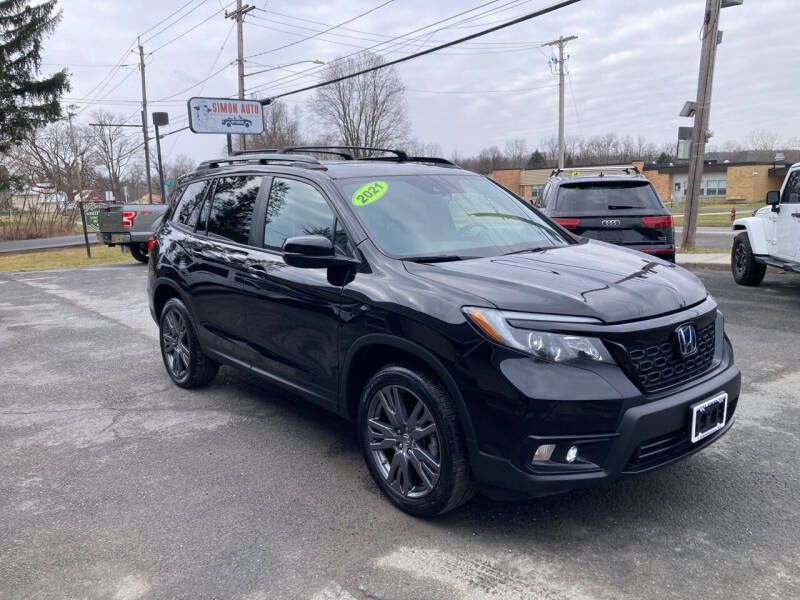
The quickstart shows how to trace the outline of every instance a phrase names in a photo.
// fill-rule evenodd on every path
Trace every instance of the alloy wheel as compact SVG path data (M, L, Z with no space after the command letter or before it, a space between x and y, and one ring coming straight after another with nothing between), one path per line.
M180 312L173 309L165 315L161 334L162 340L162 346L168 369L174 378L179 380L184 378L190 365L190 354L188 329L186 320Z
M419 499L431 493L438 482L441 470L441 443L435 422L427 406L414 392L401 385L389 385L378 390L370 400L367 415L367 440L371 457L384 480L393 491L407 499Z

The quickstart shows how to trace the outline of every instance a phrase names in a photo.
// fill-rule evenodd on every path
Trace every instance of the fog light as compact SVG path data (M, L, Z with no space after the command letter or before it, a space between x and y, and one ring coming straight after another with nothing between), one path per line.
M576 460L578 452L578 447L573 445L568 449L566 454L565 459L567 463L572 463Z
M556 447L556 444L546 444L538 446L533 456L533 462L544 461L549 461Z

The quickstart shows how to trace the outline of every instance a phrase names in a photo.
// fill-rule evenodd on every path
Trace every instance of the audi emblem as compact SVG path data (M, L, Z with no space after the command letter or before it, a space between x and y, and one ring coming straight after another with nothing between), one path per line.
M621 226L621 220L617 219L606 219L601 221L601 225L609 227Z

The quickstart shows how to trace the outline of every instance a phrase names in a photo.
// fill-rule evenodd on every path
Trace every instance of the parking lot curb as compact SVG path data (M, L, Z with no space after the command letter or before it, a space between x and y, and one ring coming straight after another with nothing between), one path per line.
M702 254L691 253L683 254L676 254L676 262L678 265L688 269L705 269L710 270L725 271L730 269L730 254L724 253Z

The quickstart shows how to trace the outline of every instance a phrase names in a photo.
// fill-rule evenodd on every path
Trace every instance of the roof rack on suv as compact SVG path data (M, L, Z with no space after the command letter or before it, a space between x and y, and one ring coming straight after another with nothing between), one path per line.
M632 170L637 175L641 174L638 168L635 165L630 167L624 166L587 167L574 168L572 171L576 171L580 173L587 172L600 172L600 176L603 176L603 171L623 171L627 174L630 174ZM551 177L560 175L562 172L571 171L571 168L556 168L551 173Z
M361 146L346 146L290 146L282 148L277 151L280 154L298 151L304 151L314 153L337 155L347 160L393 161L402 162L424 162L450 166L457 166L449 160L443 158L435 157L409 156L404 150ZM365 158L356 158L346 150L363 150L377 152L382 152L391 154L394 156L384 156Z
M201 163L197 168L198 171L218 168L224 164L232 165L236 163L255 164L286 163L291 163L295 166L299 166L308 168L325 169L324 165L314 157L305 155L297 155L287 156L286 154L265 152L263 149L256 151L240 151L233 155L227 157L208 160Z

